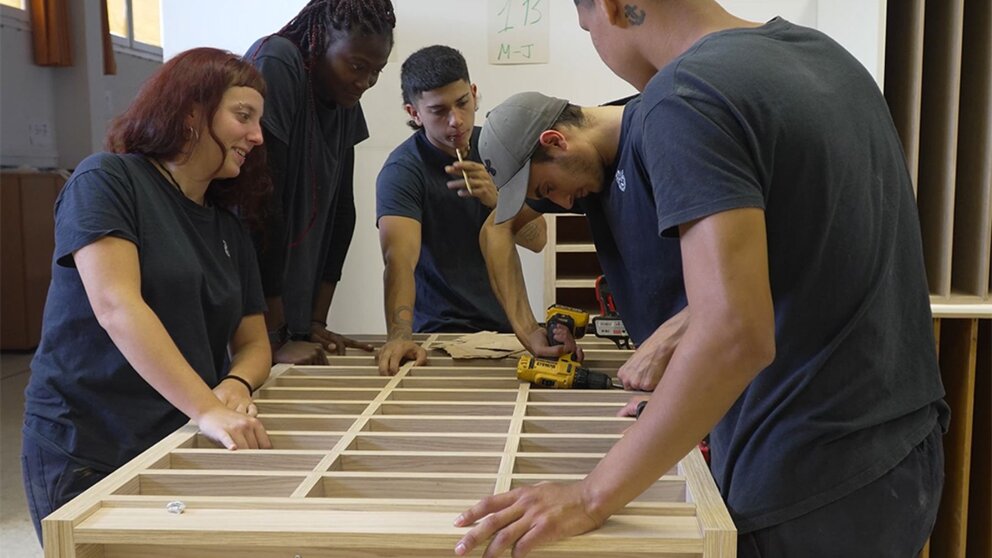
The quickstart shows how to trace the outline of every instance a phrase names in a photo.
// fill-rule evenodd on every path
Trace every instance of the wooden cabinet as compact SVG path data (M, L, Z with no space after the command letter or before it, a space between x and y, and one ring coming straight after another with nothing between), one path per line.
M36 172L3 172L0 176L0 252L0 347L4 350L22 350L34 348L40 340L42 313L51 277L51 261L54 248L54 202L65 180L61 174Z

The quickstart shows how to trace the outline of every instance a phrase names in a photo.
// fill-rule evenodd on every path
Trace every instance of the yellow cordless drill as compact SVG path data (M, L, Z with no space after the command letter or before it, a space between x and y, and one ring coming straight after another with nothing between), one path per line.
M520 358L517 368L517 378L522 381L527 381L538 387L561 389L609 389L615 387L623 387L616 380L605 374L588 370L573 359L571 354L565 354L556 361L541 359L527 355Z
M535 386L560 389L608 389L612 387L619 387L612 378L605 374L591 371L581 366L570 352L560 356L557 361L541 359L531 356L520 357L517 368L518 380L531 382ZM562 344L553 337L556 325L564 326L574 339L582 338L585 334L589 319L589 314L580 309L563 305L552 305L546 311L546 326L548 341L551 345Z

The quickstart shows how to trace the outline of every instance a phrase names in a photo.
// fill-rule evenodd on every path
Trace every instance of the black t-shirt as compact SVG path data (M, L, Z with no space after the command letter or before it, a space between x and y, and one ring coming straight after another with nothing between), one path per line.
M349 109L328 105L314 96L301 53L291 41L276 34L256 41L244 57L259 69L266 82L265 106L262 121L274 184L273 214L264 237L257 242L265 296L281 296L289 330L295 333L309 332L314 296L321 280L338 282L354 229L355 217L353 186L354 146L368 137L368 131L360 103Z
M639 128L632 128L641 121L635 116L640 109L640 98L635 98L625 103L616 162L604 174L608 181L600 192L578 199L569 211L586 215L600 264L616 303L618 312L632 340L637 344L643 343L662 323L686 306L679 241L646 233L654 229L657 221L654 196L641 156L640 143L642 139ZM527 200L534 210L546 213L566 212L545 198L540 201Z
M783 522L835 500L875 480L902 460L948 413L938 370L915 200L902 149L884 99L872 77L849 53L822 33L776 18L761 28L727 30L704 38L656 74L642 94L642 153L657 201L656 233L672 234L680 224L735 208L764 209L776 330L776 360L757 376L711 434L713 473L741 533Z
M415 272L416 296L413 329L418 332L470 332L486 330L512 332L507 317L491 289L479 242L479 231L492 210L475 198L462 198L447 187L447 182L455 178L443 170L456 160L431 144L424 131L420 130L402 143L391 153L379 174L376 187L377 221L384 216L399 216L413 218L421 223L421 251ZM475 126L470 145L477 145L481 128ZM472 150L466 160L481 162L477 150Z
M237 217L225 209L199 206L185 197L143 156L100 153L81 162L57 198L53 274L44 311L42 338L31 365L32 374L26 391L25 432L48 447L104 472L117 468L186 423L189 419L157 393L131 366L96 319L73 261L72 253L108 235L134 242L138 250L142 297L161 322L186 360L211 388L216 385L226 370L228 344L244 316L265 311L254 251L249 236Z

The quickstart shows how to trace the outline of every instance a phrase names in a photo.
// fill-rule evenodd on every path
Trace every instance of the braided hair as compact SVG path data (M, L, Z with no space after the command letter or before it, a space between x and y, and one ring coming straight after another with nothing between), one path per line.
M303 54L305 67L310 70L322 58L331 42L330 30L357 32L368 35L387 35L392 41L392 32L396 22L394 10L390 0L310 0L300 12L276 34L293 41Z

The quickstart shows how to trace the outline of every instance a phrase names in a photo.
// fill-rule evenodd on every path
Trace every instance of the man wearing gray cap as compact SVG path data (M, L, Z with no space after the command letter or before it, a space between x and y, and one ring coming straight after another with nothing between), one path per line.
M572 212L586 215L599 260L629 334L637 347L649 341L672 345L676 339L668 333L681 331L687 316L678 241L643 233L656 222L654 201L643 168L634 153L639 97L621 106L580 107L533 91L513 95L489 113L479 141L480 152L499 189L498 207L479 235L492 283L518 337L528 350L539 356L552 357L571 350L571 346L548 346L546 334L531 312L513 238L514 228L544 213ZM661 376L652 376L649 368L624 367L618 374L627 389L652 390ZM660 324L678 314L658 336L651 337Z
M576 0L579 21L608 67L643 93L630 132L634 163L648 180L654 218L632 233L644 240L661 235L679 239L689 318L674 350L650 338L624 367L650 368L662 376L641 416L585 479L571 484L546 483L488 497L458 516L456 526L476 525L456 544L455 554L465 555L491 538L484 557L491 558L509 550L519 558L539 545L594 529L644 491L709 433L713 475L738 530L737 557L902 557L918 555L934 525L943 483L942 437L949 416L937 363L915 198L902 147L884 99L871 75L845 50L824 34L776 18L762 25L733 17L712 0ZM567 180L584 169L541 169L532 157L526 178L506 179L527 166L495 170L501 205L518 199L501 189L526 187L528 197L572 201L590 194L590 181ZM547 130L520 142L567 145ZM614 233L629 223L611 222Z

